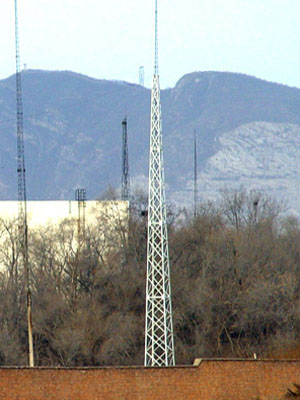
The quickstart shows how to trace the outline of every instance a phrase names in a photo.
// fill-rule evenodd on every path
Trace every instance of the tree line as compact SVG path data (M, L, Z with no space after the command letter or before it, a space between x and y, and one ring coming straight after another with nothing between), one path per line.
M196 357L280 357L299 358L300 354L300 238L300 224L297 218L290 216L283 205L259 192L242 190L223 191L220 201L198 203L196 212L172 206L168 207L168 226L176 364L191 364ZM58 226L49 226L29 231L30 284L32 292L35 365L88 366L117 365L143 365L144 345L147 224L147 199L143 193L136 193L132 200L128 225L118 220L109 222L116 225L116 232L105 229L105 216L100 216L96 226L86 228L84 245L74 246L77 226L65 220ZM16 221L0 220L0 227L0 356L0 365L27 365L27 332L25 283L17 244Z

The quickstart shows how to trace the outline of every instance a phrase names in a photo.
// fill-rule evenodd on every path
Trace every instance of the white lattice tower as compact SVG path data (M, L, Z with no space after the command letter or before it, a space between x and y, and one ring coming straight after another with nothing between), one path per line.
M172 313L170 276L167 229L165 199L163 157L161 119L160 91L158 69L158 47L157 24L157 0L155 2L155 64L151 97L151 121L150 144L149 171L148 227L147 258L146 310L145 335L145 366L171 366L175 365Z

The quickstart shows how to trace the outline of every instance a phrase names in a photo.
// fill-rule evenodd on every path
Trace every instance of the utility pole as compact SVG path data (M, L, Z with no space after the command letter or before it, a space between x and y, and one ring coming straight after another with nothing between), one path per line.
M197 215L197 207L198 197L197 178L197 147L196 134L196 130L194 130L194 219L196 219Z
M28 236L26 192L25 169L24 135L23 134L23 113L22 90L19 43L18 22L18 7L17 0L15 0L15 37L16 59L16 97L17 119L17 163L18 185L18 241L19 249L23 259L23 263L26 287L27 309L28 340L29 356L29 366L33 368L34 364L33 335L32 318L32 312L31 308L32 304L31 292L29 274L28 251Z
M161 121L160 88L159 84L158 63L158 39L157 8L157 0L155 0L155 57L153 81L151 96L151 121L150 144L149 169L148 226L147 255L146 311L145 332L145 366L171 366L175 365L172 313L170 276L168 242L165 199L163 156Z
M129 172L128 151L128 147L127 126L127 118L125 117L122 122L122 172L121 193L121 199L127 201L125 200L129 201L130 197L130 183Z

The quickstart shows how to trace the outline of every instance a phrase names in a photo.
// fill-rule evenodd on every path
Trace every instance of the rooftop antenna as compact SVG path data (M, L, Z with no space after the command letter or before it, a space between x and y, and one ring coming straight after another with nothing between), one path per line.
M17 120L17 163L18 185L18 228L19 238L18 243L21 255L22 255L27 295L27 313L28 335L29 361L29 366L33 368L34 364L33 335L31 304L32 305L31 291L29 277L28 248L28 236L27 213L26 188L25 173L25 157L24 146L23 123L23 113L22 90L19 43L18 20L18 7L17 0L15 0L15 38L16 60L16 98Z
M85 245L85 237L86 239L85 230L85 220L86 198L86 188L78 188L75 192L75 199L77 202L78 207L77 230L77 248L75 261L72 274L71 287L71 305L74 312L76 305L77 301L78 289L78 276L80 273L80 264L82 261L82 251Z
M144 66L140 66L139 69L139 84L142 86L144 86Z
M197 178L197 151L196 130L194 130L194 219L196 219L197 215L197 207L198 197Z
M86 189L84 188L78 188L75 192L75 200L77 201L78 205L78 239L79 247L80 249L82 244L85 240L85 219L86 199Z
M147 254L146 310L145 333L145 366L171 366L175 365L171 296L170 273L165 198L163 156L161 121L160 91L158 69L158 36L157 13L157 0L155 0L155 53L153 83L151 94L151 120L150 143L149 168L148 225Z
M127 126L127 117L125 117L122 121L122 172L121 193L121 198L122 200L129 201L130 197L130 183L129 172L128 151L128 147Z

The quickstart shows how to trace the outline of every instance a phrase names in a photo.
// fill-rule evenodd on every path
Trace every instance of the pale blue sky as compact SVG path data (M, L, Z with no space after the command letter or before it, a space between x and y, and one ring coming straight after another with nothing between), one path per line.
M159 58L161 87L172 87L183 74L195 71L211 70L241 72L272 81L300 87L300 0L159 0ZM143 65L145 69L145 84L150 87L153 67L154 0L19 0L21 59L22 64L26 63L28 68L58 70L70 70L88 75L96 78L124 80L138 83L139 66ZM14 0L0 0L0 80L13 73L15 69L14 46Z

